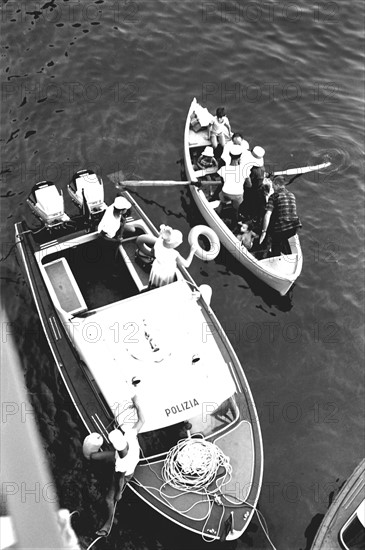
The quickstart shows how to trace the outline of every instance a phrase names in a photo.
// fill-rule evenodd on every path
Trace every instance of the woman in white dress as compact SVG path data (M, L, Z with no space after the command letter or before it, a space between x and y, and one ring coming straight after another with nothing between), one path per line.
M176 280L177 266L179 265L188 268L192 261L196 248L195 246L191 246L189 256L185 260L175 249L183 242L183 237L181 231L177 230L165 225L160 225L160 234L154 245L154 253L155 259L152 265L149 281L149 287L158 287L166 285Z

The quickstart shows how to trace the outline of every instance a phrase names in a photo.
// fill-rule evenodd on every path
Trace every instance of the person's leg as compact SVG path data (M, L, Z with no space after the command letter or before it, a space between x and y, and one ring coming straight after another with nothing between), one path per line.
M125 488L126 484L128 480L123 472L119 475L119 479L117 481L117 487L115 497L116 502L120 502L119 501L121 498ZM130 478L132 476L128 476L130 480Z
M225 145L225 137L223 133L218 136L218 142L222 147L223 149Z
M291 248L288 239L294 235L295 235L296 231L295 229L293 230L286 231L282 233L281 242L281 252L286 255L291 254Z
M127 223L129 222L125 223L122 235L125 238L133 236L136 232L136 228L134 224L132 223Z
M238 224L239 214L239 208L243 201L243 197L239 195L234 195L236 196L232 196L232 205L233 209L232 222L232 227L233 225L235 229L236 228Z
M271 238L272 236L272 246L271 248L272 256L279 256L281 255L282 235L281 233L272 233Z
M113 468L113 473L109 489L106 496L106 502L108 515L106 520L102 527L95 533L99 536L108 536L111 530L114 518L115 513L115 509L117 504L121 498L125 484L125 477L123 473L117 472L116 473Z
M210 139L213 149L217 149L216 148L218 144L217 137L215 134L211 134Z

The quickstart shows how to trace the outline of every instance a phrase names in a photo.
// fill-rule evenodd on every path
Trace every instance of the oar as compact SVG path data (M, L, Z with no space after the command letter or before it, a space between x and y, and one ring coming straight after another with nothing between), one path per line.
M150 187L157 186L166 186L189 185L195 183L190 181L185 181L163 180L127 180L116 183L116 188L121 187L120 188L128 186L136 186L141 187L152 186Z
M193 185L209 184L210 185L217 185L221 184L221 181L201 180L196 182L190 181L162 180L124 180L120 173L115 173L108 176L115 184L117 189L122 189L127 186L142 187L151 187L156 186L163 187ZM272 173L273 176L286 175L293 175L298 176L308 172L319 170L327 167L332 163L327 162L319 165L296 168L289 169ZM194 175L202 177L208 172L201 170Z
M331 165L331 162L326 162L321 164L313 166L309 166L298 168L294 168L281 171L273 172L274 177L275 176L288 175L288 176L293 175L301 175L305 173L323 169Z

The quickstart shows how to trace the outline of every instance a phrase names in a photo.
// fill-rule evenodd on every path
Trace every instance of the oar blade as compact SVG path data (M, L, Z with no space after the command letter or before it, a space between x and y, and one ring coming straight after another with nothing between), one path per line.
M295 175L299 175L310 172L321 170L331 165L331 162L324 162L326 163L318 164L320 165L301 167L288 169L286 170L274 172L273 175L275 176L288 175L286 176Z
M125 178L125 176L122 170L120 170L118 171L107 175L107 176L115 185L119 184L119 182L123 181Z

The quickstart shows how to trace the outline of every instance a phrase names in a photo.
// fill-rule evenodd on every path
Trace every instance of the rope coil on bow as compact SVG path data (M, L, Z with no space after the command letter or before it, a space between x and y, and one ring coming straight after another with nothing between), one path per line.
M163 481L178 490L187 491L192 490L197 491L207 489L210 484L218 477L220 468L224 471L219 477L223 476L222 485L228 482L225 478L228 476L230 479L232 469L228 458L221 450L218 446L204 439L185 439L178 442L176 446L171 449L166 457L162 471Z

